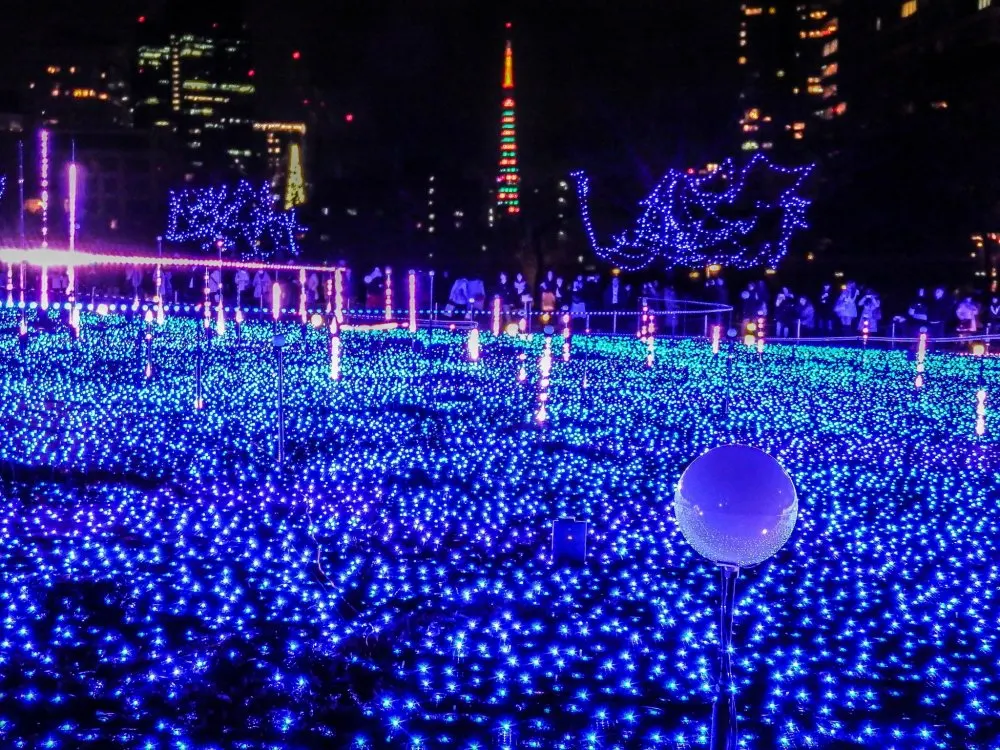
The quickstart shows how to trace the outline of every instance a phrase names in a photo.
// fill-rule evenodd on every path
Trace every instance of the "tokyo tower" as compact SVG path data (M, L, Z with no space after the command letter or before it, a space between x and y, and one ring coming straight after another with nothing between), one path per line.
M497 208L500 215L514 215L520 213L520 179L516 133L512 42L509 38L506 42L502 88L503 92L500 135L500 152L499 169L497 177ZM512 28L512 24L508 21L505 26L508 30Z

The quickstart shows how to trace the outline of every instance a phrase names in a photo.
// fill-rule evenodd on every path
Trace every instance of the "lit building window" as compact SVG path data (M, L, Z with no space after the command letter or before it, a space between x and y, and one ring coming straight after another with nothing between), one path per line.
M991 6L993 0L978 0L978 9L983 10Z
M905 0L901 7L901 18L907 18L916 14L918 7L918 0Z

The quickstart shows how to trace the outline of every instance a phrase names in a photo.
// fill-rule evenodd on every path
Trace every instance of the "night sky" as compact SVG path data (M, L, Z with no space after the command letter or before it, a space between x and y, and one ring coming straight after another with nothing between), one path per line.
M584 167L609 174L633 175L648 183L670 166L684 166L720 159L730 153L734 142L736 9L718 0L562 0L492 3L477 0L332 0L249 0L245 15L250 22L264 104L279 100L292 49L300 49L312 82L323 91L332 112L355 112L355 125L400 151L408 167L466 173L490 168L496 158L504 21L513 21L520 146L528 179L533 163L539 172ZM42 0L16 8L9 16L19 27L0 69L6 80L2 88L15 88L18 71L46 56L48 48L129 42L138 15L149 11L150 0ZM200 5L224 8L218 1Z

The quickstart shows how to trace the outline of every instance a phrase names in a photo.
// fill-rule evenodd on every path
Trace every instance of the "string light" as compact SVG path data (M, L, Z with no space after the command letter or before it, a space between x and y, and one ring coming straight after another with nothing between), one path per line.
M170 242L198 244L205 251L219 246L224 250L234 252L247 259L261 259L279 256L295 256L299 254L298 236L305 230L299 223L294 209L283 211L276 211L270 185L265 182L257 187L247 181L241 181L235 186L224 185L219 187L187 188L170 192L168 226L164 237Z
M40 198L41 208L41 241L43 249L48 247L48 217L50 193L49 189L50 167L50 132L44 128L39 131L40 147L39 151L40 163L40 182L41 194Z
M857 349L771 343L764 361L742 356L733 368L734 409L726 416L712 407L725 376L707 341L660 339L656 352L671 368L644 369L645 347L633 337L573 337L573 360L549 367L546 401L513 384L515 366L552 350L543 338L485 338L479 363L466 361L466 332L433 331L444 357L427 357L431 331L349 329L341 343L350 363L337 386L325 365L324 330L254 320L246 325L247 348L221 340L203 374L203 410L191 410L192 348L201 320L172 315L155 333L155 376L144 381L135 343L144 318L126 318L119 304L100 318L84 308L82 344L49 325L59 315L29 306L31 383L6 372L0 420L10 427L0 449L9 501L0 508L3 691L0 726L6 746L74 746L106 741L138 746L336 747L705 747L718 636L717 573L680 540L669 503L683 467L707 449L737 439L774 453L793 476L805 514L780 559L762 564L737 600L740 723L746 747L990 747L997 735L996 668L998 641L996 435L973 431L970 395L1000 377L999 361L928 352L926 396L913 398L910 352L872 350L867 368L857 368ZM287 347L289 470L276 471L265 437L273 428L274 359L259 356L277 330L302 345ZM551 560L551 518L588 519L586 566L566 567ZM14 331L23 311L2 310L0 330ZM8 359L18 343L9 335L0 345ZM541 392L542 367L526 379Z
M299 309L300 320L303 325L307 323L308 314L307 309L307 281L305 269L300 269L299 274L299 288L300 292Z
M574 172L584 227L595 254L627 271L638 271L655 262L664 262L669 266L701 267L715 265L744 269L759 266L774 267L785 255L796 231L807 227L805 214L810 202L799 193L813 167L785 168L774 165L762 154L756 154L740 171L730 160L713 173L699 175L671 169L640 205L645 208L635 227L613 237L611 246L602 246L598 243L591 219L589 207L590 181L582 171ZM790 184L779 190L776 199L766 200L754 192L755 213L748 218L735 208L747 200L748 182L758 169L770 173L768 183L779 178Z

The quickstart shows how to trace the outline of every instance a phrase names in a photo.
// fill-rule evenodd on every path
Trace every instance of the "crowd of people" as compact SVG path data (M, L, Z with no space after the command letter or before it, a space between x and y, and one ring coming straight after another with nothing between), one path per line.
M873 335L880 333L914 336L924 329L934 338L966 334L1000 332L1000 296L992 294L988 303L981 304L970 294L958 295L939 285L929 296L924 288L918 288L908 308L889 317L884 314L880 295L872 287L861 287L851 280L836 289L832 283L824 283L813 299L804 294L794 295L787 286L781 286L772 300L766 283L759 281L749 283L740 295L739 311L745 324L759 318L774 319L774 333L777 337L802 336L852 336L866 332ZM707 286L718 290L724 286L720 279Z
M733 307L732 323L745 326L763 320L774 337L855 336L863 333L914 336L924 327L935 338L958 334L1000 332L1000 295L994 293L979 299L969 293L960 295L941 286L929 291L919 287L907 308L887 312L876 289L853 282L823 284L811 293L784 285L773 287L763 280L751 281L734 296L723 277L708 278L698 294L678 293L672 284L649 279L640 284L615 272L608 275L589 273L564 277L549 268L532 284L522 272L500 272L491 283L478 277L455 276L447 271L418 273L417 293L419 307L458 317L489 311L492 299L499 297L505 313L566 312L579 317L589 312L634 313L645 307L658 312L679 312L678 299L698 297L700 301ZM188 269L167 265L160 272L161 293L168 302L199 302L207 291L213 301L222 294L243 306L272 307L276 290L285 306L297 304L302 292L302 279L296 269L223 270L194 266ZM392 276L390 269L376 266L358 279L350 267L342 264L342 301L347 309L383 309L389 284L396 308L405 306L407 273ZM77 279L78 293L84 296L99 289L114 296L149 298L155 293L154 270L135 266L112 278L105 274L99 279ZM327 273L313 270L305 274L304 292L310 308L326 302L334 267ZM56 298L67 293L68 277L65 269L48 269L48 292ZM0 265L0 290L20 287L20 278L10 278L10 267ZM24 284L30 289L37 289L40 282L29 273ZM93 269L81 274L103 274Z

